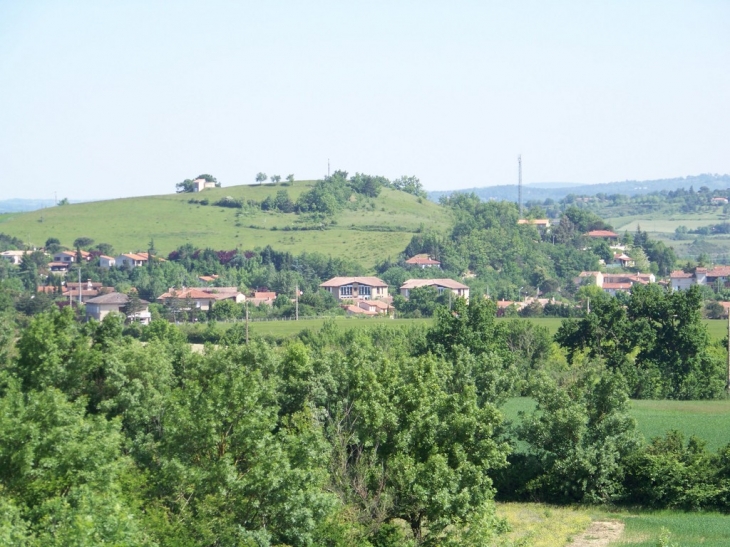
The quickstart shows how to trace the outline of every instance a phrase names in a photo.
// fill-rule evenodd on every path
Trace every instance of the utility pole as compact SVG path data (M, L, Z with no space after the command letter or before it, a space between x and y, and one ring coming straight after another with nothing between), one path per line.
M518 195L519 215L520 220L523 215L522 192L522 170L521 153L518 157Z
M730 394L730 310L728 313L728 359L727 380L726 389Z
M81 265L79 262L78 267L78 304L80 308L80 306L82 302L81 293Z
M245 306L246 334L246 345L248 345L249 341L249 315L248 298L245 302Z
M295 286L295 320L297 320L298 322L299 316L298 299L299 293L298 286L298 282Z

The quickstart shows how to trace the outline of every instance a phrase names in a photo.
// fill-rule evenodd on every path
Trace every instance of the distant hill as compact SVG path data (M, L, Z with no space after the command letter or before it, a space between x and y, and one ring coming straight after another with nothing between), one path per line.
M55 204L54 200L30 199L10 199L6 200L0 200L0 213L8 213L32 211L48 207L54 206Z
M569 183L557 186L562 183L537 183L523 186L523 201L552 199L557 201L571 194L585 196L592 196L600 193L611 194L639 195L664 190L689 189L690 185L696 190L703 186L707 186L711 190L716 190L730 188L730 175L702 174L702 175L655 180L614 182L588 185L584 184ZM429 192L429 199L438 202L441 196L457 192L466 193L473 192L484 200L495 200L518 201L518 195L517 184L473 188L451 191L437 191Z
M291 187L286 183L216 188L197 193L174 194L128 198L72 204L23 213L0 215L0 232L15 236L33 245L41 245L50 237L58 238L62 245L71 247L77 237L90 237L97 243L110 243L118 253L146 250L150 240L154 240L155 248L164 255L186 243L202 248L208 247L218 250L249 250L270 245L277 250L298 254L304 251L349 258L371 268L379 261L395 257L406 248L414 234L426 227L440 230L449 226L449 212L437 204L404 192L384 188L378 197L358 201L328 220L335 222L325 227L303 215L262 210L258 207L242 209L216 206L215 202L227 197L245 203L249 200L260 202L282 190L286 190L293 201L313 185L315 181L297 181Z

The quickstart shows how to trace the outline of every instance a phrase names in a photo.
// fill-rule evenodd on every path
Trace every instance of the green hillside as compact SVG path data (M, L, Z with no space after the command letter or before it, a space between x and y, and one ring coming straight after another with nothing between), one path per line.
M98 243L110 243L117 252L144 250L152 237L159 252L165 254L186 243L217 249L249 249L270 245L278 250L295 252L312 251L351 258L370 268L378 261L402 252L414 233L423 228L443 229L448 223L448 211L436 204L404 192L383 188L378 198L366 198L361 196L346 209L335 215L333 224L325 229L301 229L314 227L302 214L240 209L214 206L214 202L228 196L235 199L261 201L281 190L287 190L292 201L313 185L314 181L297 181L292 186L276 185L234 186L207 190L203 192L129 198L67 205L25 213L0 215L0 231L11 235L37 246L41 245L50 237L57 237L63 245L70 247L77 237L91 237ZM189 199L209 199L210 205L190 204Z

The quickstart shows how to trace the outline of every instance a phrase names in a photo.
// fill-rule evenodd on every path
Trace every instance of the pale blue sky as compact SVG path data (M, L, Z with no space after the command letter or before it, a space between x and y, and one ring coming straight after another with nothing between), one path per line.
M0 198L52 198L55 191L74 200L171 192L180 180L207 172L226 185L253 183L257 172L314 179L326 173L328 157L333 168L389 176L418 175L428 190L516 183L516 156L522 152L525 182L561 181L590 183L730 172L730 3L726 1L486 1L290 2L20 1L0 0L0 164L3 175Z

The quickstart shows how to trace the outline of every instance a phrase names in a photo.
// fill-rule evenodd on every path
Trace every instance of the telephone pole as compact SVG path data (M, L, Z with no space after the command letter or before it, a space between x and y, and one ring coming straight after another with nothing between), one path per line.
M520 220L523 215L522 192L522 170L521 153L518 157L518 195L519 215Z
M297 320L298 322L299 317L298 296L299 296L298 283L295 286L295 320Z
M248 345L249 341L249 312L248 299L246 299L245 304L245 313L246 341L246 345Z

